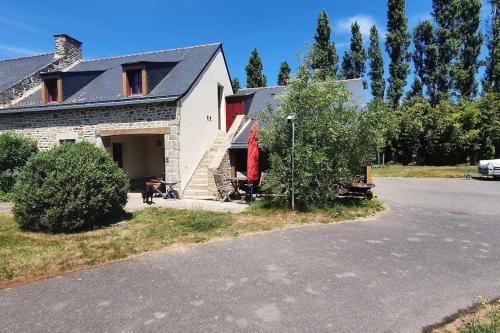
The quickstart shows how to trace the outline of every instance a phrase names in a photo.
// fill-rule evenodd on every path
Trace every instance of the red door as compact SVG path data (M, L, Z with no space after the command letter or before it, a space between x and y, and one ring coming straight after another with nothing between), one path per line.
M242 99L238 99L240 100L227 100L226 103L226 133L230 128L234 121L237 116L237 115L241 115L244 114L244 103Z

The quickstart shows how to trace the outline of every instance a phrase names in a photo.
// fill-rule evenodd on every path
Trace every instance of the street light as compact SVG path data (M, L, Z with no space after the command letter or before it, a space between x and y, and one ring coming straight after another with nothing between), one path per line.
M292 200L291 204L292 206L292 210L295 210L295 206L294 187L294 159L295 139L295 122L296 116L292 115L291 115L287 117L287 122L292 124L292 159L291 163L292 175L291 185L292 195Z

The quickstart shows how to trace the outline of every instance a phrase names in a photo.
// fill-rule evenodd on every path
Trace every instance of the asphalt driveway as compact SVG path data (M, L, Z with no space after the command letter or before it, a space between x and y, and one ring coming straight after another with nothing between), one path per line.
M393 179L377 179L378 195L392 206L390 212L375 219L337 225L315 225L162 252L111 265L94 268L10 289L0 290L0 330L7 332L218 332L222 331L339 332L419 332L423 326L439 321L445 316L470 304L479 292L493 297L500 295L500 182L455 180Z

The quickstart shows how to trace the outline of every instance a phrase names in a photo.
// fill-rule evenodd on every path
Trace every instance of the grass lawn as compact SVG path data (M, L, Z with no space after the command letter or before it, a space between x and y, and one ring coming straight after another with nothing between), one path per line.
M428 333L495 333L500 332L500 298L489 302L482 301L465 310L460 311L446 319L443 323L431 326L424 329L423 332Z
M247 212L240 214L220 213L154 208L150 208L134 213L128 220L113 226L86 232L71 234L53 234L21 231L11 215L0 214L0 288L14 285L79 269L125 258L145 252L158 250L176 244L187 244L204 242L217 238L233 238L243 234L270 230L310 223L334 223L354 218L368 216L384 209L382 203L376 200L355 200L340 200L327 209L297 213L284 209L270 207L264 202L259 202L251 207Z
M427 178L463 178L465 173L469 172L473 172L477 173L477 166L413 166L391 165L392 166L374 167L373 170L373 175L376 177L404 177Z

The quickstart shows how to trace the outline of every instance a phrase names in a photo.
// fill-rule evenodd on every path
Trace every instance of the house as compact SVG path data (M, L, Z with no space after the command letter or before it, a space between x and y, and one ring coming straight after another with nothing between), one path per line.
M209 149L226 135L226 97L233 94L228 70L222 44L218 43L99 59L82 59L82 42L65 34L54 35L55 51L50 53L0 61L0 133L10 131L23 133L36 139L40 149L47 149L63 142L89 141L106 149L113 158L128 174L133 183L142 184L145 179L164 176L168 182L177 182L177 187L183 194L195 171Z
M265 110L268 105L275 108L279 105L279 96L285 92L287 87L281 86L271 87L240 89L234 95L226 97L227 112L226 119L228 126L235 117L240 114L245 115L247 119L235 135L228 148L231 168L231 176L235 177L238 172L246 172L247 144L250 130L259 117L259 113ZM339 83L344 84L351 96L348 105L362 109L366 107L365 93L362 79L351 79L349 80L340 80ZM267 168L267 162L265 156L261 156L261 164L263 168Z
M89 141L106 149L120 167L126 171L133 185L142 186L147 179L161 177L170 182L177 182L176 187L183 198L212 198L218 193L213 175L220 174L227 178L246 171L246 147L250 128L267 105L278 106L280 94L286 92L286 87L242 89L233 95L228 68L221 43L97 59L82 59L82 42L65 34L54 35L55 51L50 53L0 61L0 133L10 131L22 133L36 139L40 149L48 149L63 142ZM366 104L361 80L343 80L352 96L351 103L361 107ZM264 157L261 165L267 165Z

